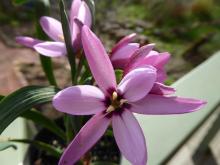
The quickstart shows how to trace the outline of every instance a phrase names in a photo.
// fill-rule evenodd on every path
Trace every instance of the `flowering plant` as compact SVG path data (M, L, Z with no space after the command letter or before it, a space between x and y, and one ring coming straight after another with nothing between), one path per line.
M154 50L154 44L141 45L132 41L136 34L132 34L124 37L113 47L111 52L107 53L101 41L91 29L94 10L94 1L74 0L71 7L69 17L67 16L63 1L61 0L60 3L61 23L53 18L46 16L40 17L40 24L43 30L53 41L45 41L38 39L27 37L17 37L17 42L35 50L43 56L52 57L58 57L62 56L67 57L71 68L72 86L61 90L54 79L52 70L46 74L52 86L46 87L33 86L25 87L2 99L0 103L1 120L1 132L16 118L22 115L27 117L29 112L29 118L36 122L36 113L39 117L38 123L43 124L48 129L60 137L65 141L65 145L58 149L54 146L47 145L46 151L55 153L60 156L59 165L70 165L82 162L91 161L88 157L88 152L105 133L107 131L115 141L122 155L133 164L138 165L145 165L147 162L147 149L144 135L133 113L137 113L145 115L157 115L180 114L194 112L204 106L205 102L201 100L175 96L175 89L164 84L164 82L167 76L164 67L169 60L170 54L166 52L160 53ZM34 106L51 101L54 108L59 111L64 112L64 130L32 108ZM123 74L116 74L116 68ZM11 141L20 141L15 139L8 139ZM86 81L90 77L90 82Z

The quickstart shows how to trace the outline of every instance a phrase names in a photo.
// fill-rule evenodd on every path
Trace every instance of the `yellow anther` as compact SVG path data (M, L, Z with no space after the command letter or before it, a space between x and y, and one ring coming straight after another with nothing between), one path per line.
M111 105L107 108L106 112L109 113L114 111L115 109L115 107Z
M113 101L117 100L118 96L117 92L114 91L112 95L112 99Z
M61 41L64 41L64 36L61 34L59 34L58 37Z

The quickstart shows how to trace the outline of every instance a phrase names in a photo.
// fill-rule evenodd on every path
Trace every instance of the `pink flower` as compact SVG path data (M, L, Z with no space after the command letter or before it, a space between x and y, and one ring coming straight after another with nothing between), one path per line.
M34 49L39 53L46 56L52 57L56 57L66 55L66 47L64 42L64 38L61 23L57 20L53 18L45 16L44 16L40 18L40 24L45 33L54 41L43 41L29 37L26 37L22 36L16 37L16 41L21 44ZM78 19L84 24L90 27L92 23L92 18L91 13L89 8L85 2L81 0L74 0L71 7L70 14L70 28L73 46L76 51L81 47L80 28L75 20L76 18Z
M152 50L154 46L154 44L149 44L140 48L135 52L134 53L127 64L124 69L124 75L136 68L143 67L146 65L150 65L156 68L157 70L157 82L163 83L164 81L167 77L166 72L164 68L165 66L168 62L170 58L170 54L167 52L160 53Z
M155 115L179 114L192 112L197 110L203 106L205 102L198 100L167 95L175 92L168 87L167 87L159 83L154 87L157 75L156 70L154 67L147 65L134 69L127 73L118 85L116 85L116 80L112 64L101 42L90 30L87 26L83 26L82 31L82 42L85 54L92 73L99 87L87 85L80 85L67 88L57 93L53 99L53 105L59 111L75 115L90 115L95 114L81 129L77 135L65 150L60 160L59 165L71 165L77 162L83 154L85 154L102 136L109 125L112 124L114 136L117 144L121 152L132 164L139 165L146 165L147 159L147 152L145 139L142 130L133 114L133 112L137 113Z
M156 68L157 70L157 82L163 83L167 76L164 67L168 62L170 58L170 54L166 52L160 53L156 51L152 50L154 46L154 44L150 44L143 46L139 48L139 44L137 43L131 43L136 34L135 33L130 35L129 35L120 40L114 47L110 55L110 58L114 68L117 69L123 69L124 71L124 75L128 73L130 71L136 68L145 66L146 65L150 65Z
M112 64L115 69L124 69L126 65L129 61L134 52L138 50L140 45L137 43L132 42L136 35L136 33L129 34L131 35L126 36L119 41L112 49L111 54L110 52L110 57Z

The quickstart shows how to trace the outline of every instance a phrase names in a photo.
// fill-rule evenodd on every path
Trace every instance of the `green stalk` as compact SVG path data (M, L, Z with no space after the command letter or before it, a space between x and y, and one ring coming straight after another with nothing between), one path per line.
M67 51L67 55L68 59L71 69L72 84L75 84L76 82L76 62L74 52L72 45L71 35L69 26L69 22L65 8L63 0L60 0L59 7L60 5L60 13L62 26L64 37L65 42Z
M80 76L82 71L83 65L85 62L84 63L85 59L85 56L81 54L80 53L80 57L79 62L77 66L77 70L76 77L77 85L78 83L79 76Z
M73 85L76 84L76 63L74 51L72 45L71 32L70 34L69 22L65 8L65 6L63 0L60 0L59 7L60 5L60 13L62 26L64 38L65 43L67 51L67 55L71 70L71 74L72 82ZM66 131L67 144L70 142L76 133L75 130L76 130L76 126L77 122L75 119L77 117L73 117L69 115L65 114L64 119L64 120Z
M45 15L49 15L49 7L50 5L48 0L40 0L35 2L35 6L36 26L36 37L43 40L48 39L48 38L44 32L43 32L39 23L39 21L40 17ZM40 60L42 68L47 78L50 85L57 86L57 84L53 71L53 67L52 62L50 57L45 57L47 56L40 55Z
M32 140L26 139L10 139L7 141L21 143L31 144L33 145L40 150L46 151L48 153L57 158L61 158L60 157L62 153L63 152L59 149L53 146L48 144L41 141Z

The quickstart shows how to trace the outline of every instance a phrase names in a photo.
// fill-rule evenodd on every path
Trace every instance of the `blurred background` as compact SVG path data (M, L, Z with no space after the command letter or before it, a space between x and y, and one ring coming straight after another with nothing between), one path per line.
M172 56L171 62L167 67L169 78L166 83L170 84L179 78L206 59L220 48L220 0L126 0L122 1L114 0L95 0L96 3L95 26L94 30L99 36L108 50L121 38L126 35L135 32L139 35L136 40L142 44L152 43L156 43L155 49L161 52L166 51L170 52ZM35 32L35 14L34 1L30 1L27 3L21 3L26 0L17 0L11 1L5 0L1 0L0 5L0 34L1 50L6 51L2 48L2 44L9 48L17 48L20 46L15 43L15 36L24 35L33 36ZM51 10L50 15L58 19L59 19L59 10L57 0L51 0ZM71 0L67 0L68 7L71 3ZM27 58L34 58L33 54L28 56ZM21 58L22 54L18 56Z
M220 49L220 0L122 0L95 0L96 5L95 24L94 31L102 40L107 50L110 50L113 45L124 36L134 32L138 34L136 40L142 44L152 43L156 43L155 49L161 52L167 51L171 53L172 57L167 67L169 77L166 83L171 84L197 66ZM1 0L0 3L0 94L4 95L8 94L16 89L27 84L44 85L48 84L41 68L37 54L32 50L22 47L15 43L15 37L21 35L34 36L36 32L35 28L36 22L36 10L33 4L35 0L31 0L27 3L22 3L26 0ZM64 58L60 59L53 59L56 77L57 77L61 86L67 86L70 82L70 78L64 74L69 69L67 63ZM51 4L50 15L55 18L59 19L58 0L50 0ZM206 163L212 165L218 164L219 160L214 162L209 160L210 153L205 153L204 158L200 159L198 165L206 162L202 160L208 160ZM67 4L71 5L71 0L67 1ZM54 113L49 116L58 116ZM219 155L214 159L220 159Z

